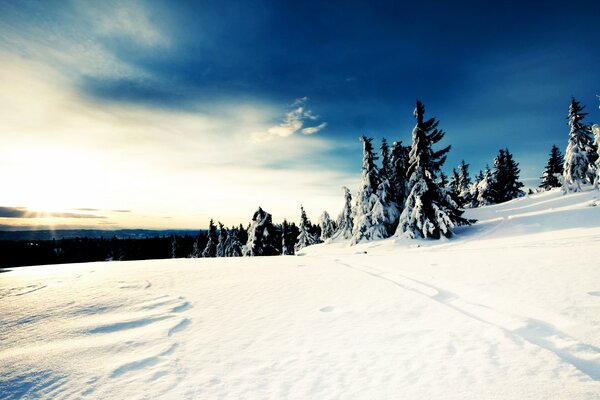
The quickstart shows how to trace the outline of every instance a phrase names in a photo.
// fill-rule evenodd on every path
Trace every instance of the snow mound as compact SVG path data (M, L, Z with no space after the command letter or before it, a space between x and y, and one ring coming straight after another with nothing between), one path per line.
M600 211L598 190L565 195L555 190L469 211L465 215L480 222L461 229L453 239L440 241L386 240L350 246L345 241L303 248L301 256L115 262L21 268L0 272L0 397L4 399L157 398L190 399L308 399L382 399L391 398L462 399L536 399L545 398L598 399L600 391Z

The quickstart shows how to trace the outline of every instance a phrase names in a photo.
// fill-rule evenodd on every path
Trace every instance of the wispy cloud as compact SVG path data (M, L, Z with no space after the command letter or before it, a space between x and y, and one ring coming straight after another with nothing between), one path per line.
M315 134L326 127L328 123L324 122L317 125L305 127L308 124L313 123L319 119L320 117L307 108L308 97L303 97L294 101L292 105L293 109L286 114L282 123L271 127L267 130L268 134L281 137L288 137L298 132L308 135Z
M17 219L22 218L36 218L40 219L55 218L64 218L68 219L72 218L83 219L90 219L105 218L107 217L91 214L87 214L64 212L55 212L33 211L23 207L10 207L0 206L0 218L13 218Z

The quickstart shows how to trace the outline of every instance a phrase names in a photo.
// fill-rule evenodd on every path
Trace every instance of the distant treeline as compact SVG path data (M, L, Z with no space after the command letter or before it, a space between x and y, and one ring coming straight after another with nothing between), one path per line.
M178 243L176 256L183 257L191 253L195 241L206 242L206 233L201 232L198 236L188 235L179 236L175 235L135 239L120 239L116 237L110 239L81 237L56 240L0 240L0 267L5 268L32 265L71 263L121 260L163 259L172 257L173 243L174 236Z

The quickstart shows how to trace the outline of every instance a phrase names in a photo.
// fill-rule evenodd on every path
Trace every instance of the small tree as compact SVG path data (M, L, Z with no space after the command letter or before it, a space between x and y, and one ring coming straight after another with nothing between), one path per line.
M230 229L226 238L224 249L224 257L242 257L242 244L239 238L239 230L235 228Z
M564 161L561 153L557 146L553 145L550 153L547 165L541 178L541 183L539 187L545 190L549 190L557 187L561 187L561 183L559 178L563 173L563 165Z
M393 142L391 153L391 176L390 183L394 189L393 193L397 196L394 200L398 206L400 212L404 205L407 193L407 182L408 178L407 174L407 170L409 166L409 156L410 146L403 146L401 141Z
M595 172L595 163L597 155L593 147L592 139L590 135L591 128L582 122L583 118L588 114L583 112L584 107L572 97L569 108L568 117L568 124L570 128L569 139L564 159L563 174L565 182L565 187L573 191L579 191L581 188L581 184L589 183L593 183Z
M176 236L175 234L172 235L171 250L171 258L173 259L177 258L178 252L178 245L177 241Z
M493 186L493 176L491 171L488 165L486 165L485 171L478 176L478 182L474 185L475 187L473 195L473 207L479 207L492 204L494 201L492 188Z
M216 257L225 257L226 245L226 244L228 237L228 231L221 222L218 222L219 226L219 231L218 242L216 248Z
M493 178L491 190L494 203L501 203L524 195L524 192L520 189L523 187L523 183L519 181L519 177L520 169L508 149L500 149L498 155L495 159L494 164Z
M327 211L323 211L323 212L319 220L319 225L321 229L321 233L320 237L321 241L325 241L333 236L335 232L334 222L331 220L330 216Z
M274 242L275 234L271 215L260 208L254 213L250 227L248 230L248 239L247 243L244 247L243 252L243 256L270 256L278 254L276 245Z
M218 240L216 231L216 227L212 219L211 219L209 224L208 237L207 243L202 253L202 257L207 258L212 258L216 257L217 253L217 246Z
M595 177L594 184L595 188L600 188L600 126L595 124L594 124L592 128L592 129L594 136L594 144L596 148L597 154L597 156L595 166L596 175Z
M463 159L458 167L458 171L457 194L460 202L459 206L464 207L471 204L471 194L470 192L471 180L468 169L469 165L468 163L467 165Z
M451 229L458 225L469 224L469 221L461 216L463 212L445 191L440 190L436 182L441 167L445 161L449 146L438 151L433 151L432 147L444 137L444 132L437 128L438 123L434 118L424 121L425 108L421 102L417 101L414 115L417 121L412 133L412 144L410 154L410 164L407 172L410 176L408 187L409 192L404 209L400 217L400 221L396 232L397 236L412 238L422 237L439 239L441 236L450 237L452 233Z
M352 236L353 226L352 203L352 198L350 190L346 187L341 187L344 191L344 206L338 217L337 224L337 229L331 239L350 239Z
M299 228L299 234L297 242L294 247L295 253L304 248L318 243L318 239L310 231L311 224L307 216L303 207L301 205L301 212Z

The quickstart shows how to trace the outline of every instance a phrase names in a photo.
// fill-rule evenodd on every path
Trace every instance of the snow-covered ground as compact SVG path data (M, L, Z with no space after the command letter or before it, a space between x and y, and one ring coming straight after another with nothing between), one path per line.
M350 247L341 243L312 246L301 256L261 258L195 259L100 263L20 268L0 274L0 398L109 399L165 398L174 399L533 399L600 399L600 191L563 195L553 191L467 212L480 223L460 230L456 238L439 242L386 240Z

